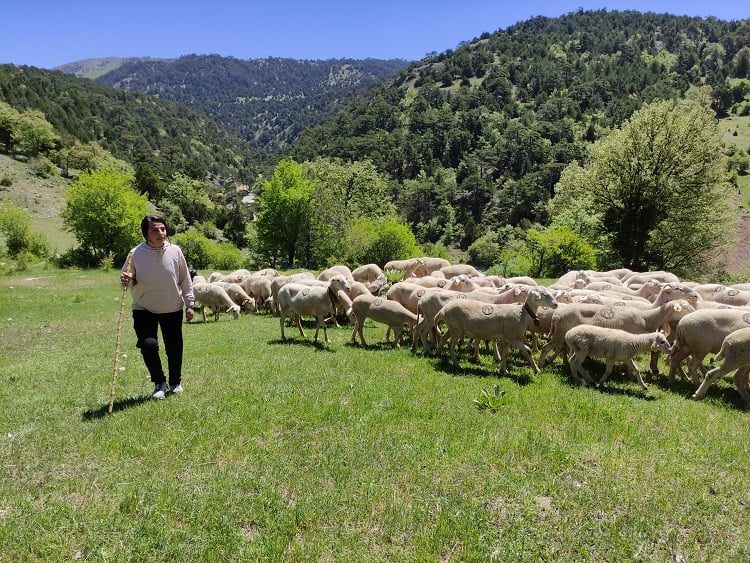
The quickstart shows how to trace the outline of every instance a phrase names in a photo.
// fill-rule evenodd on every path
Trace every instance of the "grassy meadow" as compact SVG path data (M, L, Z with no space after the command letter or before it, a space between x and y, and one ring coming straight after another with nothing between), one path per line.
M151 385L137 349L127 308L122 334L122 362L114 413L106 414L121 290L115 272L47 269L39 266L0 278L0 548L0 561L70 560L161 561L283 561L748 560L750 556L750 419L729 383L720 382L701 403L684 399L693 389L684 383L669 389L664 378L650 378L647 393L619 373L604 391L571 384L560 362L537 376L514 354L510 376L500 377L490 355L455 372L449 362L383 346L384 327L367 322L368 350L349 344L350 328L329 329L330 345L314 345L289 328L290 342L280 342L277 318L255 314L185 325L184 394L151 401ZM478 411L472 401L497 383L505 393L498 412Z

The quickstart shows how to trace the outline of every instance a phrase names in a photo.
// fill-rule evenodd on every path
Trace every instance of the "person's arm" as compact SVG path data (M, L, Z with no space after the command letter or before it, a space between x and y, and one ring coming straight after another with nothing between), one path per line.
M192 286L192 282L186 260L180 248L179 252L178 271L178 279L183 301L185 305L185 316L188 321L192 320L194 313L194 296Z
M135 275L135 267L133 263L133 250L128 255L128 256L121 270L120 282L123 289L131 285L136 285L137 281Z

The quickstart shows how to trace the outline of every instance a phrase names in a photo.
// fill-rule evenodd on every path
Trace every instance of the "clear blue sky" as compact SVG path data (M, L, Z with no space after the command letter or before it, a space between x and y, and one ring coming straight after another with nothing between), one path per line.
M579 9L635 10L733 20L750 18L750 0L674 1L508 0L213 0L4 0L0 9L0 62L51 68L65 63L88 58L142 56L173 58L187 54L216 54L244 59L272 56L303 59L352 58L399 58L416 61L431 51L441 52L486 32L492 32L537 15L554 17Z

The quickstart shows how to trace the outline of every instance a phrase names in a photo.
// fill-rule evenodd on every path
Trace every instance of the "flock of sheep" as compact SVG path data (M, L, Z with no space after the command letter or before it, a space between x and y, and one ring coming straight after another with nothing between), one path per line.
M702 398L713 381L734 371L734 385L749 407L748 376L750 369L750 283L728 286L682 281L668 271L634 272L628 269L568 272L547 288L527 277L507 278L484 275L468 264L453 265L441 258L424 257L388 262L383 269L373 263L352 270L345 266L333 266L316 276L308 271L287 276L269 268L254 273L244 270L193 279L196 304L206 321L206 308L211 310L216 321L222 311L229 311L236 320L242 311L265 311L279 315L281 339L286 339L284 328L288 317L305 338L300 319L313 316L316 320L315 341L321 328L328 343L327 324L346 314L353 327L351 340L366 345L363 328L366 318L387 326L386 341L399 347L404 327L408 327L413 351L421 344L427 354L439 355L447 342L453 364L459 369L458 348L463 341L477 359L482 341L490 343L502 374L506 372L506 360L512 344L536 372L559 355L567 360L573 380L596 384L583 364L588 357L605 360L605 372L596 385L604 385L614 365L622 362L643 388L647 388L633 359L644 352L651 352L650 370L657 375L659 353L667 357L670 384L677 374L698 386L693 398ZM403 280L389 285L385 272L400 270ZM702 363L709 353L717 354L712 362L724 361L709 370ZM539 348L539 336L547 339ZM682 368L686 361L688 374Z

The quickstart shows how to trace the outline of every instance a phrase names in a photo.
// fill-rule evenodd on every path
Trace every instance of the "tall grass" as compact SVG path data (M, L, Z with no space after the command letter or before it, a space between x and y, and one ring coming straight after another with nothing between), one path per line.
M335 561L454 560L458 561L565 560L747 560L750 554L749 420L728 384L720 382L703 403L685 400L689 387L667 388L662 378L653 380L647 393L621 375L604 391L570 385L565 368L555 366L534 377L519 356L511 360L511 375L500 378L490 356L454 371L448 362L376 344L367 350L349 344L350 327L329 330L331 345L314 345L297 337L281 343L277 319L259 314L186 325L185 393L159 402L149 399L150 386L127 319L123 332L123 359L114 414L106 415L120 292L116 272L31 270L16 278L0 278L0 519L0 559L4 561L49 560L158 560ZM476 409L472 401L497 383L505 394L496 413ZM368 341L381 343L385 328L367 322Z

